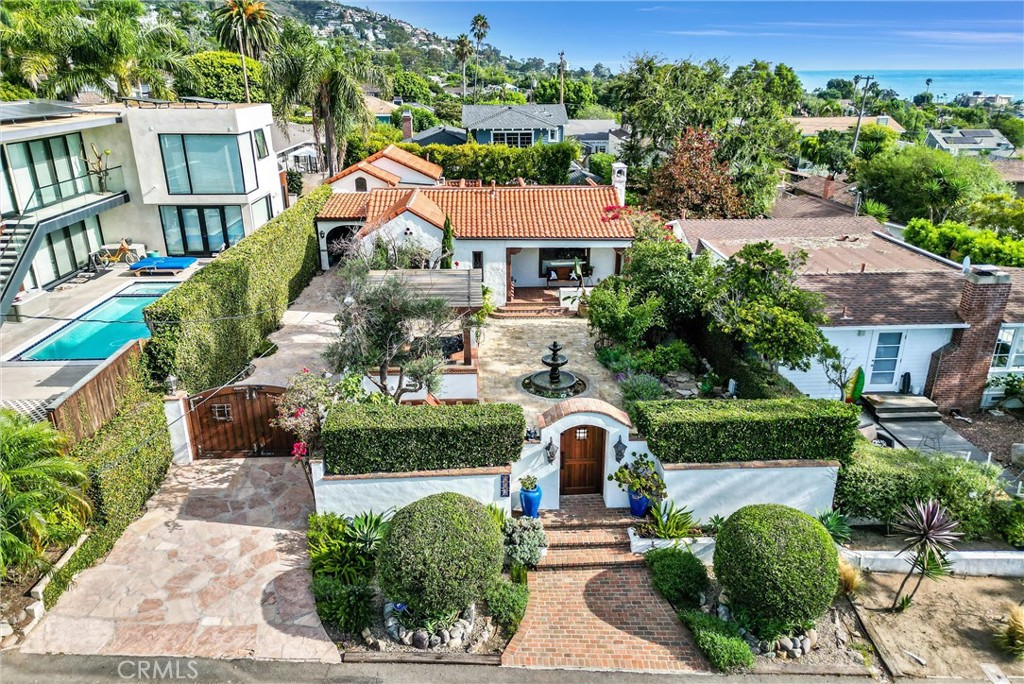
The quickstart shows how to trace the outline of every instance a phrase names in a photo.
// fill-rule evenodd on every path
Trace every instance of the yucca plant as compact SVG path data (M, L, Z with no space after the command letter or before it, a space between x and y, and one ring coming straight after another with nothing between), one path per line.
M998 648L1018 660L1024 660L1024 607L1019 605L1011 608L1006 626L997 631L994 638Z
M692 512L684 507L677 507L671 499L665 499L650 510L651 520L645 526L647 531L654 537L660 539L677 539L689 535L695 526Z
M912 507L905 504L903 517L894 525L895 529L908 535L904 540L908 543L900 550L899 554L909 551L913 553L910 569L898 588L891 607L892 611L902 610L909 606L925 578L936 580L947 574L951 566L945 554L952 549L963 535L954 529L960 524L951 518L943 506L935 500L924 502L919 501ZM913 589L908 595L904 596L903 592L910 580L916 573L918 577Z

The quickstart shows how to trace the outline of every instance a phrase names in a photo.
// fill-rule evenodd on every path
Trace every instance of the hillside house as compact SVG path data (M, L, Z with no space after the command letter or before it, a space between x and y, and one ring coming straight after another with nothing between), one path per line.
M440 166L390 144L385 148L361 161L346 168L325 181L337 193L362 193L381 188L411 188L435 186L443 182L443 170Z
M999 131L995 129L960 129L954 126L950 126L940 129L930 129L924 142L927 147L943 150L955 156L960 155L987 155L993 158L1012 158L1015 149L1008 139Z
M481 144L502 144L511 147L529 147L537 143L555 143L565 140L564 128L568 120L565 106L558 104L536 104L532 105L463 105L462 110L462 125L469 136Z

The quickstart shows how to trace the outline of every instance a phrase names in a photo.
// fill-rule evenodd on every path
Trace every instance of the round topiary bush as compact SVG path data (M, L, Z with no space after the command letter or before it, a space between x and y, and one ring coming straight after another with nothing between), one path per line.
M377 555L378 583L388 600L406 604L413 616L422 619L441 617L462 609L472 602L481 599L500 574L504 557L503 536L497 523L482 504L465 496L454 493L442 493L426 497L408 505L395 514Z
M743 614L758 628L769 631L785 631L791 627L813 621L823 615L831 604L838 588L838 555L835 545L824 527L815 519L797 510L782 505L763 504L744 507L732 514L719 531L714 554L714 570L727 595L733 611Z

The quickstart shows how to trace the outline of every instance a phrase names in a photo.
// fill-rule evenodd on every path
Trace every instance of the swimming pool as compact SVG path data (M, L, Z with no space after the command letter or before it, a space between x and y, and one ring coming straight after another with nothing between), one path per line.
M138 283L125 288L35 344L17 356L16 361L76 361L105 360L128 341L151 337L142 315L143 308L157 300L160 296L175 287L177 283Z

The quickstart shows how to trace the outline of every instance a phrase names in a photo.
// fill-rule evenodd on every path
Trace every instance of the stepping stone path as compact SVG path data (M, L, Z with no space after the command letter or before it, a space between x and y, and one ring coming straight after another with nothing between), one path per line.
M529 576L530 600L523 622L502 656L502 665L548 668L620 669L638 671L707 671L711 669L668 603L654 591L642 556L630 552L626 529L637 521L624 509L606 509L600 495L561 497L560 510L541 513L550 544L547 554Z

